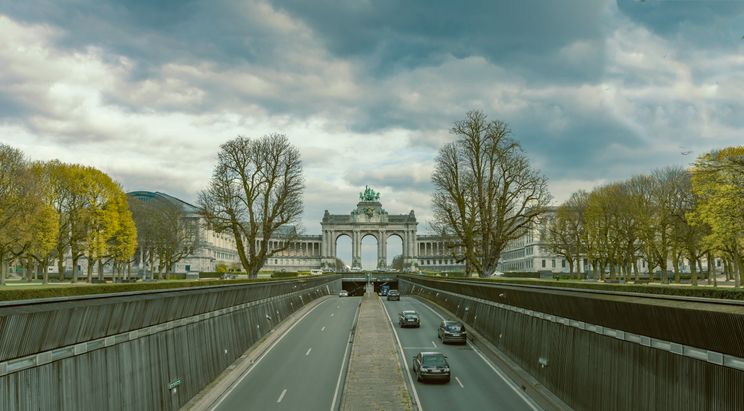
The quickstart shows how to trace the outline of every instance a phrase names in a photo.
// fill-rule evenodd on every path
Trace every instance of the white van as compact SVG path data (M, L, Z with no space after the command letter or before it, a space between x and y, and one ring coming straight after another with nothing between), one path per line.
M323 270L319 269L311 269L310 272L311 275L321 275L323 274Z

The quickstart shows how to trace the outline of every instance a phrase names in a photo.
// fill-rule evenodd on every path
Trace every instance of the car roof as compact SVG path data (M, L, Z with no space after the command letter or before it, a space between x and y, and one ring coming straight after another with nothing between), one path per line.
M414 310L405 310L401 312L403 313L401 314L414 314L418 315L418 313Z
M439 355L444 356L446 355L441 352L422 352L418 353L421 354L423 356L430 356Z
M445 325L452 325L457 324L462 325L461 321L453 320L445 320L443 321Z

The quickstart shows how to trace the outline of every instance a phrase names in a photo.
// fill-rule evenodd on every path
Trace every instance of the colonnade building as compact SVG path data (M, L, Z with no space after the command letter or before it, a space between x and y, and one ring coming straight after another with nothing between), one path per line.
M362 259L362 239L373 236L377 244L377 257L376 266L379 270L388 268L387 244L391 238L396 237L401 241L403 270L464 271L464 264L455 260L446 246L446 240L438 235L417 235L418 222L413 210L406 214L389 214L379 201L379 194L366 187L355 209L348 214L332 214L326 210L321 221L321 235L297 234L291 226L283 227L273 234L269 242L269 249L284 249L267 259L263 269L270 270L305 271L312 269L332 270L337 268L337 243L342 236L351 239L351 261L344 261L353 269L361 269ZM161 200L179 206L183 212L183 218L193 221L196 228L196 242L192 252L172 267L170 271L178 273L201 272L212 272L221 264L240 271L240 264L235 241L231 233L214 231L206 223L196 206L164 193L143 191L137 191L127 194L144 201ZM141 258L134 263L141 270L150 271L146 260Z

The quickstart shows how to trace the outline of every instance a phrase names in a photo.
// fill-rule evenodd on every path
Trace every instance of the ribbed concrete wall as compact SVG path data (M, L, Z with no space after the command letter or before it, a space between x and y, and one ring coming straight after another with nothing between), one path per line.
M311 301L340 288L340 280L333 276L302 281L290 281L277 284L256 284L207 289L138 294L112 298L92 298L0 307L0 391L0 410L176 410L209 383L248 348L291 313Z
M508 308L490 301L435 288L435 284L400 280L401 292L414 294L442 305L467 323L569 405L578 410L721 410L744 409L744 392L739 384L744 380L744 372L734 359L727 357L729 366L723 365L724 361L709 355L704 359L696 359L680 345L668 344L645 337L628 335L619 330L615 330L547 315L540 317L535 313L521 308ZM698 329L694 332L706 333L706 329Z

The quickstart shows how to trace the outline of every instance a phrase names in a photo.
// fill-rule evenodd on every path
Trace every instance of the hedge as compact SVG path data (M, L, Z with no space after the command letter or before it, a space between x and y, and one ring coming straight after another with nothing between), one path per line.
M218 280L196 281L160 282L150 282L103 284L89 285L85 283L78 286L73 286L69 285L44 288L30 288L16 289L12 288L0 289L0 301L75 296L82 295L103 294L152 290L195 287L258 282L273 280L263 278L260 279Z
M276 271L271 274L271 278L294 278L298 277L299 273L297 272L288 272L290 271L282 272Z

